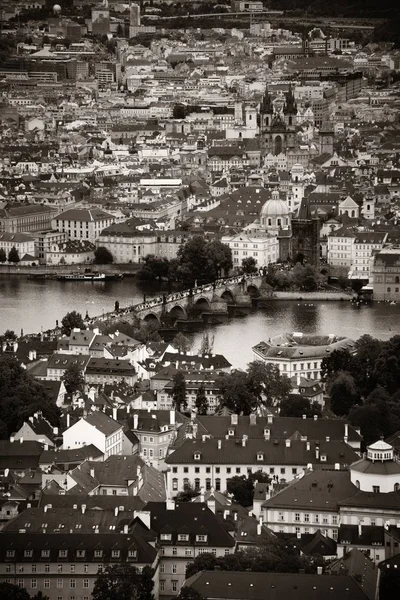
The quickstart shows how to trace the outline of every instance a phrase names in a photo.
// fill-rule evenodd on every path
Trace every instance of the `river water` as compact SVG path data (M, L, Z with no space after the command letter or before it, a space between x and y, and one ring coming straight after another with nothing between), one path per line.
M400 332L400 304L392 306L384 303L376 303L356 309L347 301L303 302L278 300L268 302L265 307L255 310L244 316L234 318L222 324L210 326L210 334L214 335L214 352L221 353L236 367L244 368L252 358L252 346L266 338L284 332L296 331L313 333L346 335L355 339L366 333L385 340ZM36 281L13 275L0 277L0 334L9 328L19 333L22 328L25 334L51 328L69 311L76 310L84 315L96 316L114 309L115 301L119 301L121 308L142 301L144 292L149 294L158 292L148 284L139 283L133 278L126 278L120 282L107 282L89 283L48 280ZM198 350L203 333L195 333L193 349Z

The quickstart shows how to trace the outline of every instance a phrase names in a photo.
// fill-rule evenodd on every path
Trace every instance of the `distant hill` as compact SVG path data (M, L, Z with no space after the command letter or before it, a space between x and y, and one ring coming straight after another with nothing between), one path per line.
M303 14L323 16L346 17L373 18L385 19L400 15L400 3L396 0L335 0L335 2L328 2L325 0L269 0L268 7L275 10L294 11L301 11Z

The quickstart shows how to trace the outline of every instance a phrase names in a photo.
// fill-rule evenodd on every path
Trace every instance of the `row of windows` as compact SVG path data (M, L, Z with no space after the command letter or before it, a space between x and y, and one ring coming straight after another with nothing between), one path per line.
M76 599L75 595L69 595L68 598L68 600L76 600ZM64 596L59 595L58 597L57 595L57 600L65 600ZM12 584L12 580L10 579L6 579L5 582L8 583ZM82 600L89 600L89 596L83 596ZM22 585L20 579L18 582L19 587L24 587L23 583Z
M234 471L232 467L225 467L226 474L232 474ZM217 474L221 474L221 467L215 467L213 471ZM235 467L236 474L242 474L242 467ZM281 466L280 470L280 474L285 475L286 473L286 468ZM269 467L269 474L275 474L275 467ZM206 467L204 471L208 474L211 474L211 467ZM291 470L293 475L297 474L297 467L293 467ZM178 467L172 467L172 471L174 474L178 473ZM183 473L189 473L189 467L183 467ZM200 473L200 467L195 467L194 469L195 473ZM251 467L247 467L247 474L253 473ZM184 481L188 481L186 478ZM243 468L243 473L245 471Z
M25 568L29 568L25 565L20 565L18 568L18 573L24 573ZM37 570L37 565L33 563L30 567L30 572L35 573ZM50 565L45 563L44 568L44 572L49 574L50 570ZM28 558L32 556L32 551L26 549L24 556ZM6 573L10 573L12 570L12 565L7 563L6 568ZM57 565L57 573L62 573L64 565ZM75 573L76 565L72 564L70 566L70 573ZM89 565L85 564L83 570L84 574L89 572ZM85 552L84 550L80 552Z
M66 581L66 587L69 587L71 589L76 589L77 585L76 579L71 579L68 581ZM64 588L64 580L59 577L56 581L56 588L60 589ZM44 579L43 586L46 590L51 588L51 579ZM38 585L37 579L31 579L30 584L31 589L37 589ZM85 590L89 588L89 579L83 579L82 586ZM26 582L22 579L18 579L16 584L20 587L26 587Z
M68 558L68 550L63 549L58 552L58 558ZM86 550L76 550L76 558L85 558L86 554ZM24 558L32 558L33 554L33 550L27 548L24 552ZM41 558L50 558L50 550L46 549L41 551ZM15 549L11 549L6 552L6 558L15 558ZM94 550L94 558L103 558L103 550ZM112 557L115 558L120 557L120 550L112 550ZM71 571L72 573L75 568L75 565L70 565ZM113 490L113 494L116 495L116 490ZM49 565L45 565L45 569L50 566ZM62 565L59 565L59 567L62 571Z

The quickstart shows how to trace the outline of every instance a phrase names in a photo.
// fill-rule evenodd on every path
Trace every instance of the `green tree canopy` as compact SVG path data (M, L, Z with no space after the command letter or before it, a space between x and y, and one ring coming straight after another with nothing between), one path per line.
M61 322L62 326L61 331L63 335L69 336L72 330L76 328L81 329L85 329L85 324L81 314L74 310L64 316Z
M313 415L321 416L322 413L321 406L318 402L311 402L308 398L298 395L285 399L280 402L280 416L285 417L301 417L305 415L309 418L315 416Z
M176 410L180 412L186 410L187 406L186 389L186 382L184 374L182 372L178 372L173 376L172 381L172 388L171 393L173 401L173 406Z
M117 565L107 566L103 571L99 573L93 588L92 596L92 600L155 600L152 592L153 586L153 570L145 566L141 574L134 565L122 564L115 564Z
M17 249L13 246L10 251L8 255L8 261L15 264L19 262L20 260L19 254Z
M347 415L353 406L357 404L359 398L354 379L349 373L343 372L339 372L337 376L333 381L329 389L330 401L330 406L335 415L342 416Z
M66 390L69 394L73 394L79 391L83 391L85 382L84 377L82 372L76 364L72 364L67 367L62 377Z
M248 274L256 273L258 272L257 263L254 257L247 257L242 260L242 269L243 273Z
M109 264L113 263L113 256L111 252L105 247L104 246L100 246L95 250L94 255L94 260L95 264L101 265L102 264Z
M35 379L24 369L20 365L14 357L4 357L0 357L0 423L3 427L3 431L7 431L7 436L18 430L25 420L26 420L36 412L42 411L44 417L54 426L58 426L59 422L59 409L51 401L47 395L44 387L39 381Z
M270 477L265 473L260 470L258 472L252 473L247 477L245 475L233 477L227 480L227 491L233 495L235 502L247 508L253 504L255 482L266 483L270 483Z
M195 404L197 411L198 415L207 415L208 409L208 403L206 395L205 388L203 384L201 384L198 388L196 394Z

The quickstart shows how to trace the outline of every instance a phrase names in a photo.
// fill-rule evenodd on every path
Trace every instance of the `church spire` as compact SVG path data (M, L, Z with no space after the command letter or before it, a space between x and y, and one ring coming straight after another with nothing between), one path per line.
M297 107L292 88L291 84L290 83L289 88L289 89L286 95L286 100L285 104L284 109L283 108L285 114L297 114Z
M265 91L261 105L261 111L259 111L263 114L271 114L273 111L272 100L268 90L268 86L266 85Z

